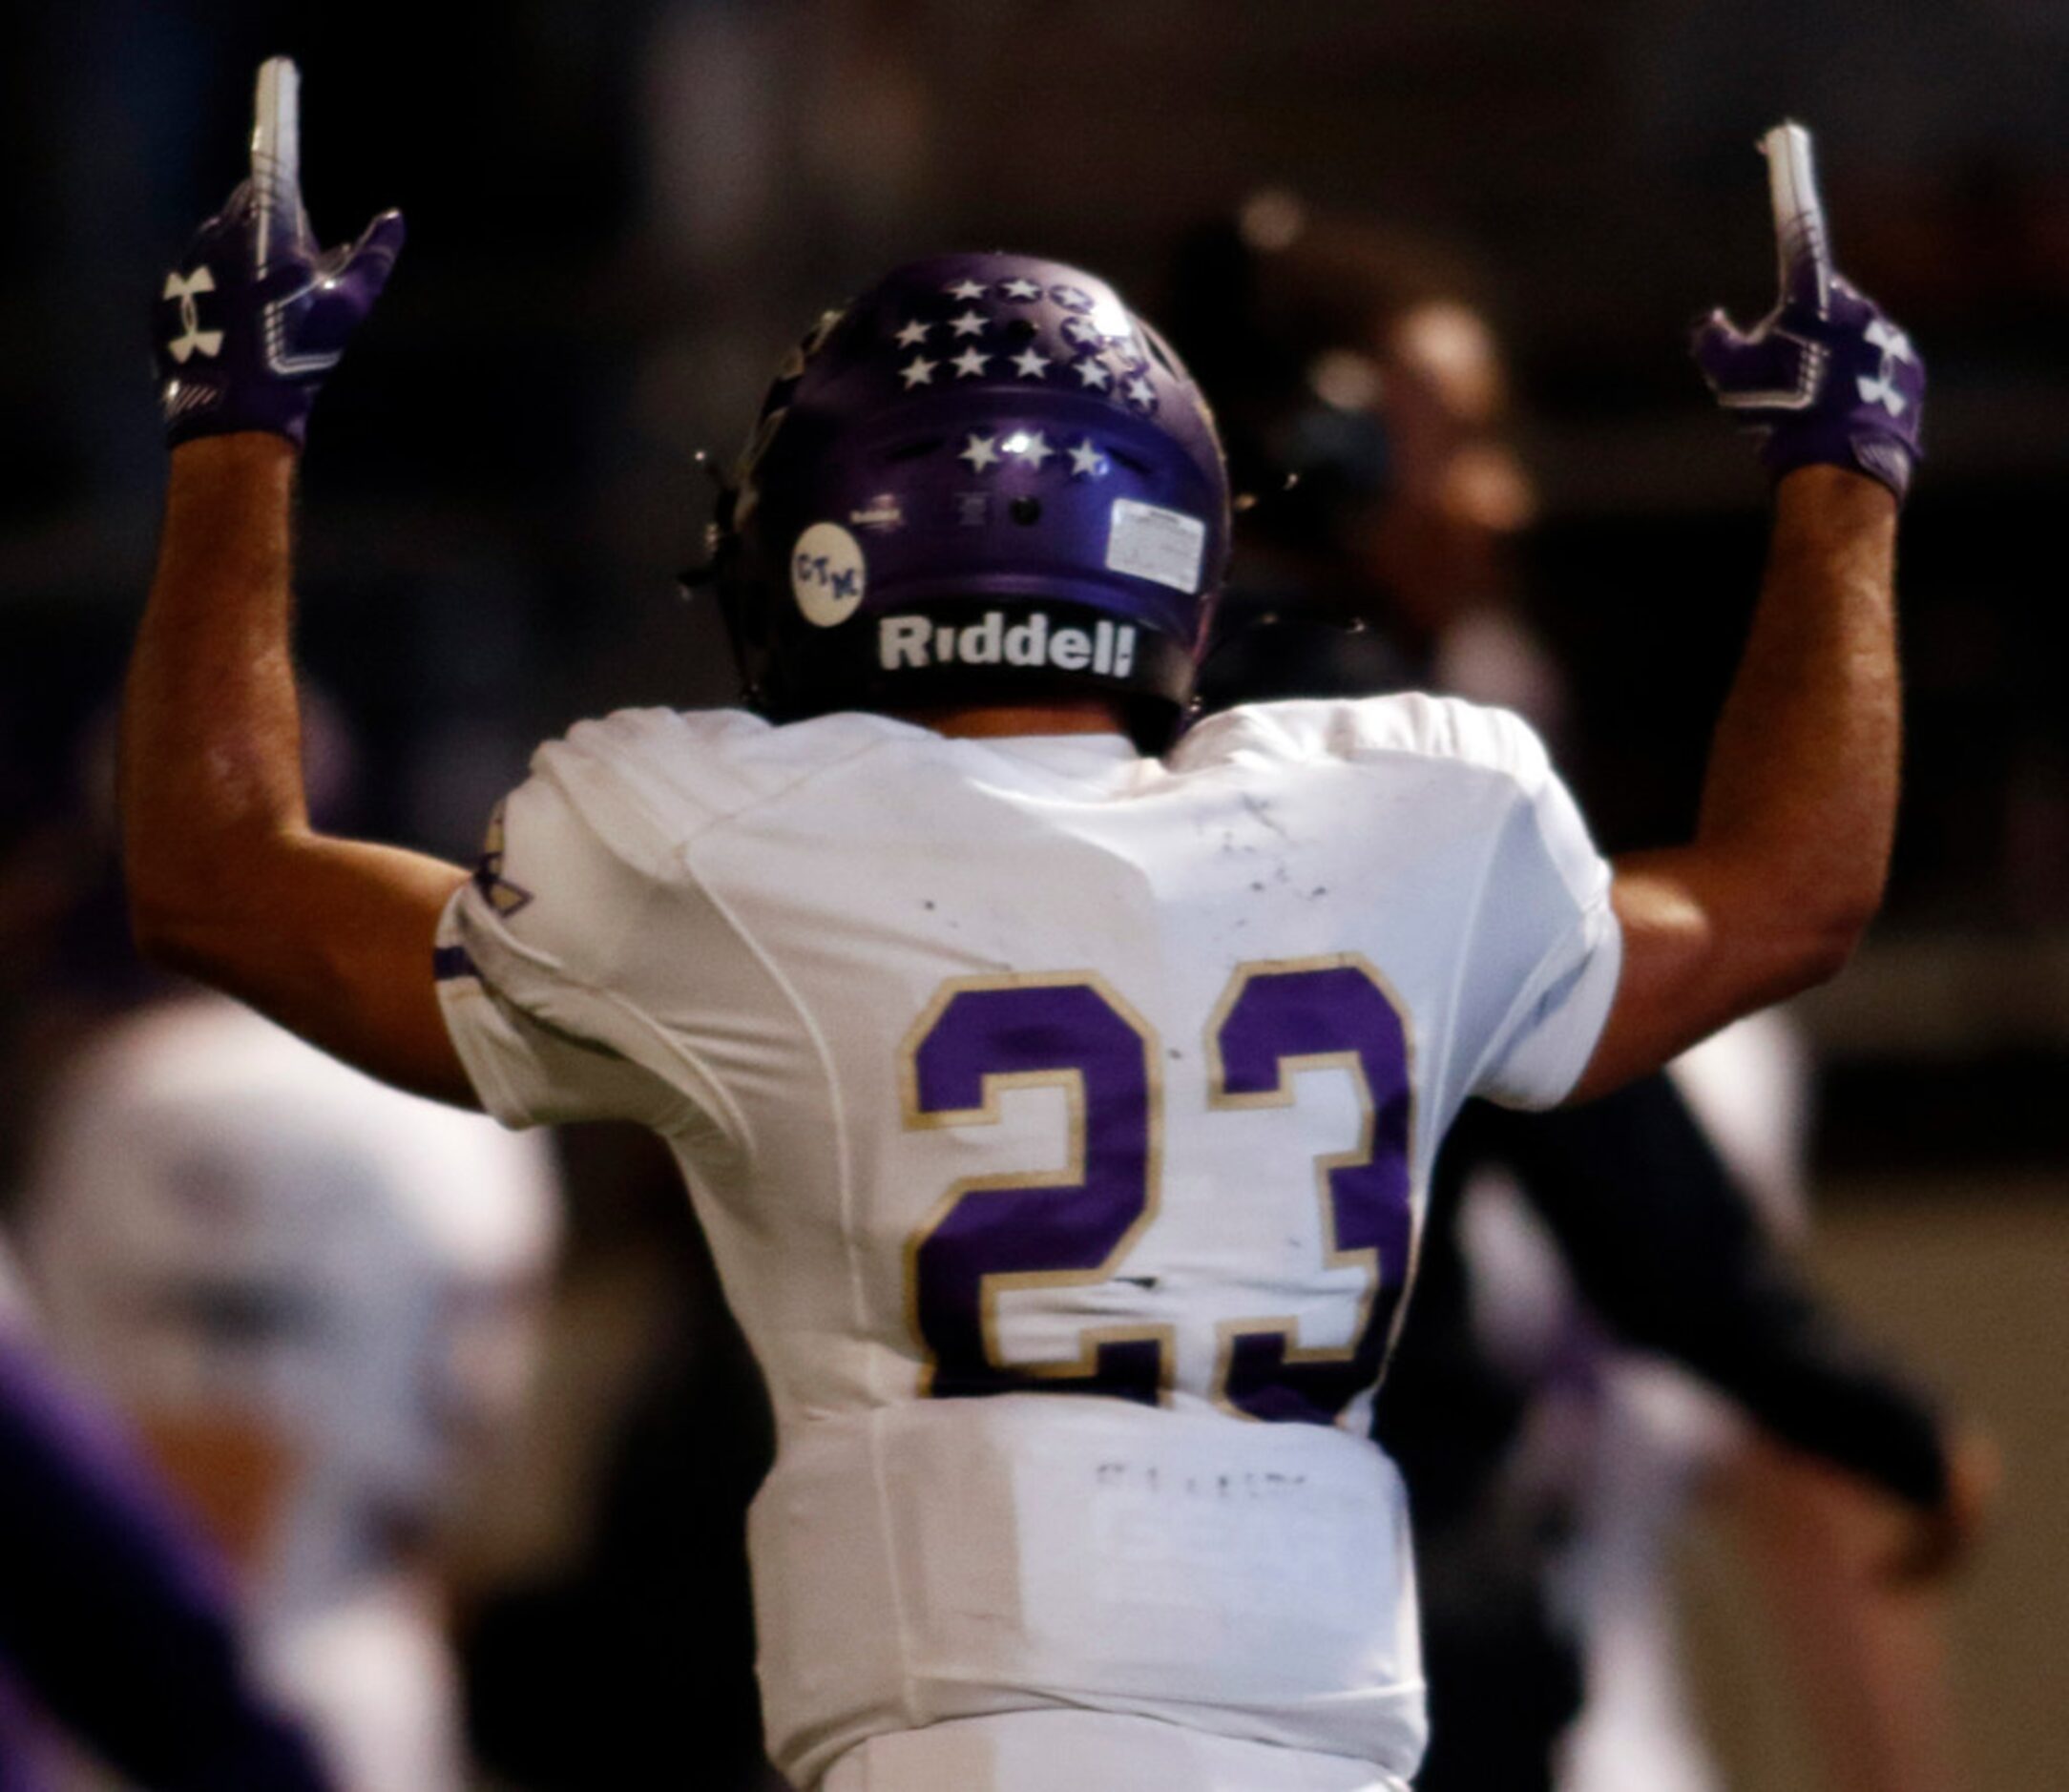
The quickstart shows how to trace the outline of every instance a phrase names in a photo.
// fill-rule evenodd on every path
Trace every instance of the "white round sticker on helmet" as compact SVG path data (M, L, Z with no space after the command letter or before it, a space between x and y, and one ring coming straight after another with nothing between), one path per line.
M810 525L798 538L791 556L791 582L794 596L806 620L819 627L831 628L846 620L862 603L867 578L863 547L846 528L826 521Z

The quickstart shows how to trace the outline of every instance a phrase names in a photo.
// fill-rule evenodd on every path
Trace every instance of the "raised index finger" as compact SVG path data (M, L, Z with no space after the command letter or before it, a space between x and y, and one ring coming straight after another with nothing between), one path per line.
M1810 134L1802 126L1789 120L1773 128L1764 135L1761 146L1767 158L1782 301L1811 305L1820 317L1828 315L1832 271L1825 216L1816 183Z
M251 170L255 184L270 180L291 190L299 186L299 71L292 59L277 55L261 64L256 83L254 129L251 143Z
M262 63L256 77L255 118L251 141L251 189L256 214L255 250L261 271L297 245L303 225L299 185L299 70L291 58L277 55Z

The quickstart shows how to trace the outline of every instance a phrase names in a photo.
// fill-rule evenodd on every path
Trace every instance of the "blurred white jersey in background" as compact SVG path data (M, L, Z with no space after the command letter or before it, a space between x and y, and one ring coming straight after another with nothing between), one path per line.
M1557 1792L1724 1792L1692 1699L1681 1641L1674 1560L1690 1515L1711 1475L1742 1446L1747 1422L1726 1398L1668 1359L1620 1344L1586 1312L1550 1232L1503 1170L1477 1172L1463 1189L1460 1238L1471 1278L1473 1323L1482 1349L1520 1386L1537 1387L1535 1411L1513 1469L1515 1478L1557 1492L1574 1527L1553 1570L1553 1604L1581 1644L1587 1698L1557 1749ZM1805 1229L1810 1064L1793 1023L1777 1010L1741 1020L1676 1059L1668 1073L1768 1230L1789 1241Z
M458 1694L434 1569L438 1526L482 1446L514 1418L533 1369L537 1313L560 1222L552 1154L543 1140L513 1137L486 1118L387 1089L228 1000L200 997L162 1003L112 1026L69 1068L46 1120L29 1191L24 1250L52 1349L125 1408L240 1567L257 1670L318 1737L345 1792L440 1792L465 1783Z

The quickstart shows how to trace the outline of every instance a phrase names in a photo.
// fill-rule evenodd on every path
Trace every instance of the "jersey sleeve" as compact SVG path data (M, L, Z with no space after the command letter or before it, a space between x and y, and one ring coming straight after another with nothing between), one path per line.
M1611 903L1612 869L1595 845L1577 804L1532 728L1510 712L1459 706L1484 759L1515 781L1515 798L1497 837L1467 965L1483 1012L1500 1011L1474 1071L1470 1092L1513 1108L1543 1108L1558 1104L1579 1079L1606 1023L1621 967L1621 935Z
M578 738L540 749L530 779L497 806L475 875L449 900L437 931L433 968L448 1031L486 1109L507 1126L595 1119L626 1119L671 1132L700 1113L681 1052L642 1006L632 985L636 945L666 896L636 828L618 812L585 762Z

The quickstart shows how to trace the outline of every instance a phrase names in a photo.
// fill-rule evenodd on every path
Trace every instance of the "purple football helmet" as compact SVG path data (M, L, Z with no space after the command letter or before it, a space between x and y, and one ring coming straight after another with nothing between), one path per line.
M1228 491L1222 452L1206 404L1170 349L1103 281L1068 265L1021 256L963 254L906 264L845 308L826 315L780 366L718 521L713 573L752 703L780 721L844 708L892 709L1096 693L1122 698L1144 737L1167 736L1185 704L1228 548Z

